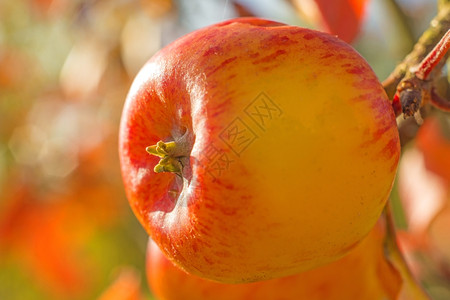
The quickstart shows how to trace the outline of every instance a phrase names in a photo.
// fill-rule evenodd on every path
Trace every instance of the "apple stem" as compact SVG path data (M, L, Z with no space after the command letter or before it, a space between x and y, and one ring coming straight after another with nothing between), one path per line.
M157 165L153 168L155 173L167 172L171 172L181 174L182 168L183 166L181 162L181 156L176 155L177 144L173 141L169 142L158 141L156 145L153 145L146 148L146 151L150 154L161 158Z

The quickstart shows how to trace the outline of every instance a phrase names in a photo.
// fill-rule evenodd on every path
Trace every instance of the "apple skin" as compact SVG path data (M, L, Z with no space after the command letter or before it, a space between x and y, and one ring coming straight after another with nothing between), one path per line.
M128 200L136 216L154 241L169 258L185 271L216 281L228 283L251 282L286 276L317 267L338 259L359 243L369 232L380 215L392 187L399 159L400 147L394 113L383 88L368 64L351 46L325 33L255 18L241 18L227 21L195 31L177 40L155 54L137 75L127 97L120 126L119 151L123 179ZM166 172L156 174L153 170L160 158L148 154L145 149L161 140L165 142L176 141L180 146L182 174Z
M384 225L381 220L362 242L343 258L324 266L298 274L286 277L253 283L241 284L223 284L204 279L184 272L167 259L154 242L150 239L147 247L146 266L147 280L153 295L160 300L213 300L273 300L277 299L290 300L306 299L311 300L322 300L363 299L368 300L391 299L397 299L402 285L402 279L399 273L384 256Z

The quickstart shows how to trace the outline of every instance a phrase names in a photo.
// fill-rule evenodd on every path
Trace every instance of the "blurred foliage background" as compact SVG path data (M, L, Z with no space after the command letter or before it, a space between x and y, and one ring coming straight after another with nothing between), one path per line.
M144 276L146 236L129 209L122 186L117 151L117 137L121 111L128 88L139 69L158 49L184 34L203 26L236 16L259 16L297 25L330 31L347 39L369 62L381 80L385 79L395 66L410 50L437 11L436 2L429 0L388 0L354 1L360 6L352 24L344 24L345 9L342 18L326 24L311 1L297 0L176 0L1 0L0 5L0 299L152 299ZM435 299L450 299L450 237L447 229L450 224L450 213L442 207L448 207L450 175L431 169L424 159L440 157L435 164L447 166L450 153L449 141L442 138L449 126L448 117L437 113L440 123L431 132L444 128L438 142L426 140L429 134L425 132L421 149L412 142L404 149L411 149L407 163L416 173L406 167L405 174L433 177L436 182L412 193L424 207L438 200L428 218L411 217L403 207L404 199L413 203L401 190L412 191L404 180L399 180L393 195L399 226L403 230L401 243L416 274ZM429 243L428 226L439 213L445 216L434 230L439 245ZM411 122L403 133L412 140L419 128ZM411 232L410 219L423 222ZM329 5L328 12L338 16L336 8ZM434 142L440 146L427 147Z

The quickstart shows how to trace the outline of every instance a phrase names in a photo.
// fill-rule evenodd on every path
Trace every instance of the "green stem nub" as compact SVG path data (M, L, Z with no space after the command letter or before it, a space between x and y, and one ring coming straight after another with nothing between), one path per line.
M158 141L156 145L153 145L146 148L146 150L149 154L157 156L161 158L157 165L154 168L154 172L157 173L166 172L181 173L182 165L178 157L175 157L174 154L176 147L176 143L172 141L166 143L162 141Z

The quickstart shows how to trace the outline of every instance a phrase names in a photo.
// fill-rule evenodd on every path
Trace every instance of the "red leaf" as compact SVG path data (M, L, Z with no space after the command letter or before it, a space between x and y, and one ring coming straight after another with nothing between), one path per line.
M142 300L141 287L140 277L137 271L130 267L126 267L122 269L114 281L107 288L101 295L97 300Z
M438 120L437 119L429 118L424 123L417 134L416 143L417 148L421 150L424 155L426 168L438 175L448 183L446 184L450 184L450 140L446 139L443 133Z
M349 43L353 41L357 35L359 33L368 0L316 0L312 1L298 0L293 0L294 3L300 11L305 17L318 25L320 29L329 33L336 35L341 39Z

